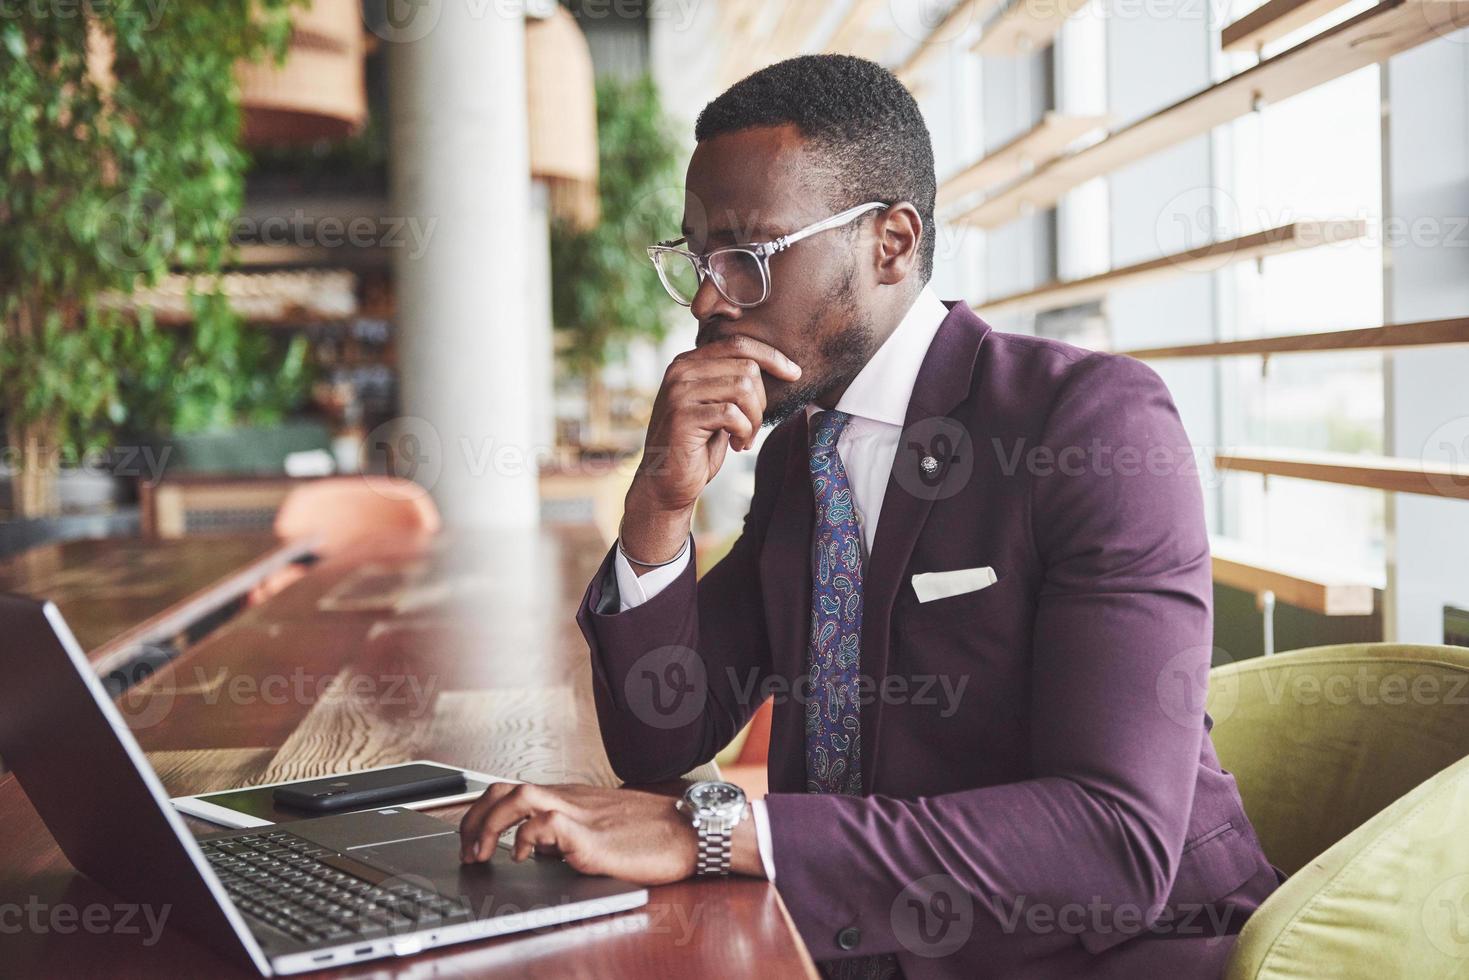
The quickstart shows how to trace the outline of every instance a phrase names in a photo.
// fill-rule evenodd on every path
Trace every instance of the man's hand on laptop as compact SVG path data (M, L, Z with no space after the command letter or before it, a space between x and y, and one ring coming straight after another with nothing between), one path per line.
M696 864L697 836L688 818L678 813L672 797L633 790L572 785L492 784L464 817L461 824L461 859L466 863L491 860L501 832L519 824L511 856L518 863L535 853L559 856L579 872L609 876L644 885L666 884L693 876ZM733 871L763 877L752 820L737 825L733 842Z
M751 448L760 429L766 405L765 373L791 383L800 377L801 369L776 348L747 336L733 333L676 356L667 369L653 407L642 460L627 494L621 533L623 547L639 575L652 565L675 557L683 547L690 529L693 507L701 493L720 468L730 446L739 451Z

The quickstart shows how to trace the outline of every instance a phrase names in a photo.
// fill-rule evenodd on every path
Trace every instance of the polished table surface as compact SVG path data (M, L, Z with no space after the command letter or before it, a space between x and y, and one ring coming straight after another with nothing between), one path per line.
M597 733L587 649L572 616L582 592L605 547L592 528L549 528L532 531L440 535L369 544L321 563L285 591L246 611L118 701L169 793L176 795L426 758L520 779L617 785ZM644 909L561 927L444 949L401 961L380 960L332 972L331 976L470 976L483 977L814 976L814 969L774 888L763 881L725 878L652 888ZM11 776L0 787L0 908L33 908L22 931L0 934L0 976L253 976L169 928L151 945L149 927L86 929L81 924L88 906L105 905L111 923L120 921L117 898L72 871ZM462 806L429 812L457 822Z
M284 542L268 533L165 540L140 538L80 540L44 545L0 561L0 591L52 599L67 619L81 646L102 673L123 666L140 643L165 639L249 591L252 587L309 550L310 542Z

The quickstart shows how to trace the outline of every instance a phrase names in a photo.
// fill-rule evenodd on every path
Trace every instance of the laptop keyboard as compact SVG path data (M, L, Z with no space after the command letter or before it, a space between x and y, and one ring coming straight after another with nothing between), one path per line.
M237 909L303 942L348 941L414 931L418 928L465 921L471 917L462 904L424 888L389 879L380 883L347 872L353 863L324 848L283 831L271 831L199 843Z

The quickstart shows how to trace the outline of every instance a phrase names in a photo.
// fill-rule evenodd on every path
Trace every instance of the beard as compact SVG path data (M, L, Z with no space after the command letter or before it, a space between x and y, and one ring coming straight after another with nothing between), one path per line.
M840 310L846 328L821 339L817 349L822 369L814 376L804 371L801 380L791 384L769 401L762 417L762 425L775 426L834 390L845 389L875 353L879 345L869 316L858 308L854 300L855 268L851 268L808 321L805 332L811 337L820 328L819 320L834 307Z

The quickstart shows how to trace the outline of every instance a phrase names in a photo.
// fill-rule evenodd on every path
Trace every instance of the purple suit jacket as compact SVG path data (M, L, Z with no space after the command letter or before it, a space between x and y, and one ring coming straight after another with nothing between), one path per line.
M1170 395L1157 373L1135 359L993 330L961 302L950 306L918 376L864 576L861 673L871 679L861 711L863 798L804 792L804 695L814 510L803 412L775 428L762 447L744 531L727 556L697 582L693 566L646 604L618 613L611 551L593 579L577 617L591 650L601 735L616 772L633 783L673 778L706 761L730 741L767 695L774 695L768 804L777 887L816 960L893 951L908 977L1218 976L1240 923L1278 884L1209 737L1203 697L1213 642L1211 564L1195 457ZM988 565L998 578L982 590L919 602L912 575ZM942 461L930 480L919 465L925 455Z

